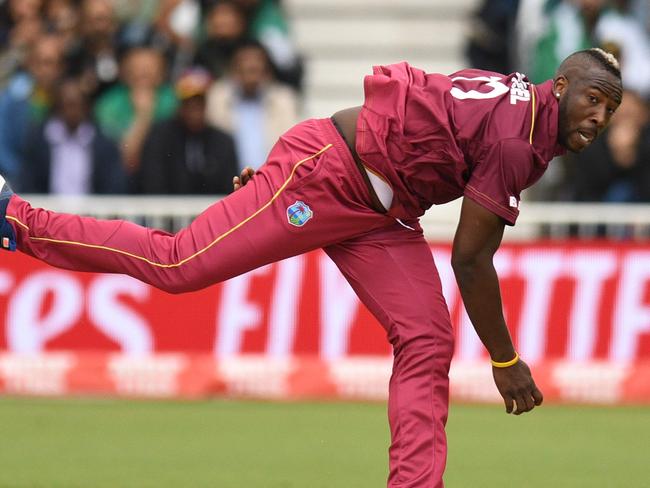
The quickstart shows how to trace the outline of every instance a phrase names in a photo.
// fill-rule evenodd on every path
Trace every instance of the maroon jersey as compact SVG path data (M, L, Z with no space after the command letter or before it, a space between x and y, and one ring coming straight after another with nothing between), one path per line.
M451 75L428 74L405 63L375 67L374 73L364 79L365 99L357 127L356 149L366 166L384 176L396 195L389 214L401 218L421 216L430 205L445 203L464 195L503 218L509 225L514 225L519 212L520 192L538 180L553 157L564 152L557 142L558 106L553 94L551 80L534 87L524 75L517 73L506 75L473 69L460 71Z

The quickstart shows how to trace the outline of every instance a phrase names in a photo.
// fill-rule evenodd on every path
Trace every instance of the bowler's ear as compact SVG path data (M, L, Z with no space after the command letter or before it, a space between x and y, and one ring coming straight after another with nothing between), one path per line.
M553 95L557 97L557 93L561 96L568 86L568 79L563 75L559 75L555 78L553 86Z

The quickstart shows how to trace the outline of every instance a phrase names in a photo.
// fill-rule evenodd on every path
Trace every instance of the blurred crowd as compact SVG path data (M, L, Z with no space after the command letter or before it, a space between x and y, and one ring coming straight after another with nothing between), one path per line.
M258 167L279 135L298 121L303 63L290 35L290 26L279 0L0 0L0 171L23 193L85 194L92 193L181 194L221 194L231 192L231 178L245 166ZM537 83L553 77L558 62L575 50L598 46L616 54L621 62L625 99L605 134L580 155L568 155L553 162L541 182L529 190L528 199L625 202L650 202L650 2L646 0L480 0L473 16L466 50L470 66L505 73L521 71Z
M125 193L156 194L224 194L232 190L232 177L245 166L259 167L276 137L297 121L303 64L292 42L286 17L277 0L0 0L0 172L12 182L18 191L29 193L84 194Z
M472 18L472 32L467 45L467 53L470 63L474 67L504 72L519 71L528 74L531 81L538 83L553 78L558 63L573 51L599 46L616 55L620 62L625 93L623 102L605 133L583 152L577 155L569 154L552 162L542 181L528 192L532 199L595 202L650 202L650 2L646 0L481 0L479 9Z

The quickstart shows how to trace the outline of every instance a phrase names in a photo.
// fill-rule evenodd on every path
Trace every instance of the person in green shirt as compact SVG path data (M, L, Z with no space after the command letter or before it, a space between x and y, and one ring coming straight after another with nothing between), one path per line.
M139 168L141 148L153 122L167 118L174 114L178 103L173 88L165 79L166 70L164 58L160 52L152 48L139 47L131 50L124 56L121 65L121 82L102 95L98 100L95 107L95 118L105 134L117 141L120 146L127 172L133 174Z
M545 32L538 41L532 57L533 61L530 73L532 82L539 83L553 77L556 68L565 57L575 51L591 48L598 45L598 40L596 34L596 27L600 19L607 11L607 3L603 0L583 0L575 2L548 0L545 9L548 16L548 24Z
M268 52L276 72L277 80L288 84L300 91L302 86L303 66L301 57L293 43L290 34L290 28L285 13L277 1L273 0L234 0L242 7L248 18L249 26L248 36L262 43Z

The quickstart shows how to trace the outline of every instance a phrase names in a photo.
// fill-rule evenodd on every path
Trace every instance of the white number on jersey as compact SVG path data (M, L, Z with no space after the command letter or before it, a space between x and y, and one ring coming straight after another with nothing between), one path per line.
M454 86L450 91L451 95L456 98L461 100L470 99L478 100L495 98L509 92L509 88L504 84L500 82L501 78L496 76L489 77L485 76L473 77L471 78L459 76L451 79L452 83L457 80L461 80L477 82L479 86L486 86L491 88L491 90L487 92L483 92L475 90L464 91L459 88Z

